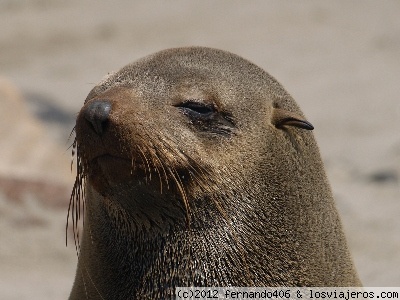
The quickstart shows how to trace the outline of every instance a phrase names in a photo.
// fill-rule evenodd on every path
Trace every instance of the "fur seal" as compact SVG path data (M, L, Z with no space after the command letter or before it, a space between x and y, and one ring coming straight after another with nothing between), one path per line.
M89 93L76 121L77 179L71 195L70 208L75 230L84 203L83 239L77 238L79 253L77 272L70 299L172 299L176 286L359 286L360 282L355 271L317 146L311 131L313 127L305 118L293 99L276 80L259 67L236 55L220 50L198 47L165 50L139 60L108 76Z

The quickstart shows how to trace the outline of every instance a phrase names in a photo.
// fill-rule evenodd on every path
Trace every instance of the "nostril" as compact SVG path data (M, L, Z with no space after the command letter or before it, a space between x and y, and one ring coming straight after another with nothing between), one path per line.
M111 103L107 100L96 100L88 104L84 112L85 119L91 124L95 132L100 136L103 134L106 128L111 110Z

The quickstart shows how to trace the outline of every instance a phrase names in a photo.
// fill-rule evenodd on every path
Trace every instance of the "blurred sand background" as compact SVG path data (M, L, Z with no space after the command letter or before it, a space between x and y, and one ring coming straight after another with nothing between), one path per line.
M89 91L107 73L143 56L165 48L192 45L216 47L236 53L256 63L278 79L294 97L315 127L315 132L359 274L365 286L400 286L400 1L394 1L182 1L122 1L0 0L0 299L67 299L73 280L77 261L73 240L69 236L69 246L65 248L65 230L67 207L74 177L70 170L71 151L68 137L74 125L74 119Z

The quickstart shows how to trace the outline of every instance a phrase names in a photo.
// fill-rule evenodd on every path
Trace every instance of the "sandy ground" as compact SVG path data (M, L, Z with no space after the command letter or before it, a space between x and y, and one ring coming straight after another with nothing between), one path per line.
M258 64L279 80L294 97L315 127L315 131L358 271L365 286L400 286L400 17L400 1L207 1L118 1L118 5L110 1L0 0L0 276L0 299L66 299L73 281L76 263L75 249L72 242L65 248L65 233L66 213L73 177L70 173L70 155L68 137L73 127L74 119L91 87L107 73L143 56L164 48L192 45L210 46L234 52Z

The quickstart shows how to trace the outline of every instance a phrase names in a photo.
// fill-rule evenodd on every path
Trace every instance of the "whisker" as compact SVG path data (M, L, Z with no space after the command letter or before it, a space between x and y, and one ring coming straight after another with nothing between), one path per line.
M133 175L133 173L135 170L135 161L132 155L131 162L131 168L130 175Z
M154 169L158 175L160 184L160 194L163 194L163 186L161 174L158 168L154 162L154 157L153 160Z
M148 182L148 176L150 176L150 181L151 179L151 174L150 169L148 163L148 161L142 149L138 144L137 147L139 149L139 153L140 151L142 158L143 156L142 160L144 167L145 175L146 185ZM145 164L147 165L147 170L145 165ZM148 175L148 172L150 172L150 175Z
M86 179L85 170L85 160L83 160L76 140L75 138L73 145L72 155L77 156L76 165L76 173L77 173L72 191L70 197L67 215L66 230L66 245L68 245L68 233L69 221L71 218L72 224L72 230L74 239L75 249L77 253L77 256L79 256L80 248L80 237L79 222L82 218L82 222L84 225L85 207L85 177Z
M164 176L167 186L167 190L170 190L169 181L167 173L165 169L163 161L158 157L158 155L155 156L155 157L158 161L162 169Z
M182 183L180 179L179 175L175 169L171 170L172 169L168 169L170 172L170 174L174 180L179 191L181 195L184 206L185 206L186 212L187 221L189 229L190 229L191 216L191 211L187 196Z

